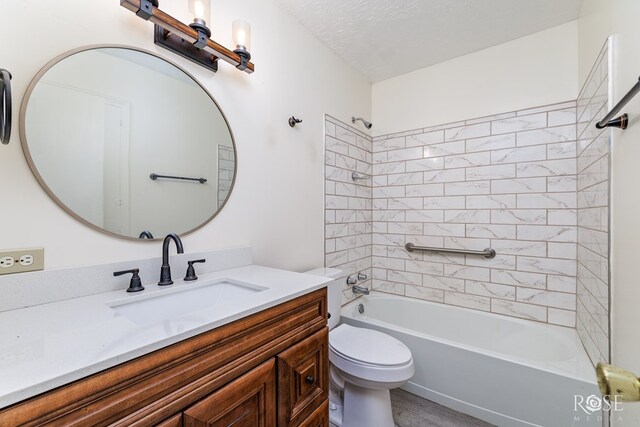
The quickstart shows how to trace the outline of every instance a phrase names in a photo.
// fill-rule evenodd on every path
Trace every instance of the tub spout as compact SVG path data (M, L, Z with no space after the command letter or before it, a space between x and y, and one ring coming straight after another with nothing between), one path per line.
M359 286L358 285L354 285L352 288L353 293L356 294L360 294L369 295L370 292L368 288Z

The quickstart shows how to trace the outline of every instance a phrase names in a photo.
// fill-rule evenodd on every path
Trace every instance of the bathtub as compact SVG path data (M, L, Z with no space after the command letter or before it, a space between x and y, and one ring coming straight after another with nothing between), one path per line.
M354 326L375 329L395 337L405 343L412 351L416 370L414 377L402 388L414 394L499 426L534 426L557 427L592 425L602 425L602 411L591 412L576 406L576 395L586 398L592 395L599 396L594 370L577 336L575 330L467 309L380 293L373 292L344 306L341 312L341 321ZM364 308L363 314L358 311L360 303Z

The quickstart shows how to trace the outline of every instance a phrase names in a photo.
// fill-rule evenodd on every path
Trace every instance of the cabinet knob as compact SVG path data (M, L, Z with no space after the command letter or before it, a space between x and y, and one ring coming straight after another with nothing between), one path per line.
M315 377L313 376L307 376L306 378L306 382L309 384L311 384L315 383Z

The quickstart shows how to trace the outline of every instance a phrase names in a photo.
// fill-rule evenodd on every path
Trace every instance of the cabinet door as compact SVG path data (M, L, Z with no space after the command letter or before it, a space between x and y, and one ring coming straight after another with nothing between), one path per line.
M271 359L225 386L184 411L183 421L185 427L276 427L276 415L275 360Z
M325 328L279 354L277 358L278 362L278 427L297 426L328 398L328 329Z
M329 425L328 400L324 400L326 401L318 407L314 412L299 425L299 427L328 427Z

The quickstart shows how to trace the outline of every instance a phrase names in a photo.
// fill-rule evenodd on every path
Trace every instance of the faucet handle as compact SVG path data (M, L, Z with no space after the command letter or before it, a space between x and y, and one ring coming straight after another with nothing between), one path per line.
M367 280L368 276L362 272L358 272L357 277L358 280L362 281Z
M132 274L129 286L126 292L137 292L141 291L145 289L142 285L141 280L139 274L139 268L127 270L115 272L112 274L115 276L120 276L126 274Z
M184 281L193 281L198 279L197 275L196 277L195 269L193 265L195 263L205 263L207 259L200 259L196 260L187 261L188 265L186 276L184 277Z

